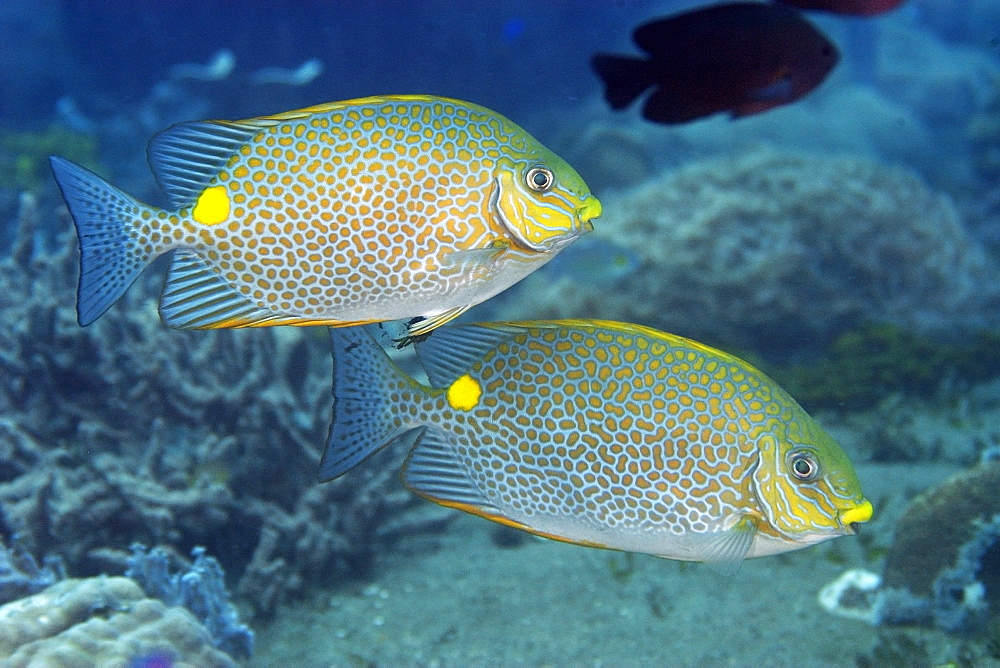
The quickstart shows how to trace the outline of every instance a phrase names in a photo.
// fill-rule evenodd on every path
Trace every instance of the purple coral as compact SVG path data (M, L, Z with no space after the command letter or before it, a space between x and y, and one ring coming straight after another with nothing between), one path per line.
M0 605L34 594L65 577L64 565L57 557L47 556L40 565L31 554L16 546L9 548L0 539Z
M239 622L238 613L230 602L224 579L224 572L216 559L207 555L204 548L198 547L192 550L193 563L187 564L186 572L172 571L169 553L162 548L148 549L140 544L134 544L125 575L139 583L147 594L160 600L170 606L182 606L188 609L205 627L213 639L214 646L232 656L241 659L249 659L253 652L254 633L247 626Z

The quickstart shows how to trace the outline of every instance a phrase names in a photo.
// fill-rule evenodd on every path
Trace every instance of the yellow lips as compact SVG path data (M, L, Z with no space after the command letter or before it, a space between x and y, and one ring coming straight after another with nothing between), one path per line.
M602 215L602 206L600 201L596 197L591 197L586 205L577 210L579 218L582 222L587 222Z
M841 513L840 518L841 522L845 527L855 523L861 523L866 522L871 519L873 512L872 504L866 500L863 503Z

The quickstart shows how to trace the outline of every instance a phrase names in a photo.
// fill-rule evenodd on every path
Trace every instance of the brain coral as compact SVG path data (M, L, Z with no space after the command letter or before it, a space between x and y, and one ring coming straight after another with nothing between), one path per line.
M171 665L180 668L186 666L236 666L231 657L213 648L209 634L187 610L179 607L166 607L161 601L146 598L136 583L129 579L117 577L98 577L80 580L64 580L35 595L0 606L0 659L4 666L99 666Z
M987 272L984 251L965 233L951 200L931 190L912 172L860 158L815 157L761 149L732 157L698 162L607 199L597 233L640 256L630 280L616 280L612 299L599 274L587 282L543 273L524 282L502 308L501 317L598 317L639 322L682 334L730 345L751 346L764 351L821 345L843 331L870 321L883 321L925 332L986 325L976 314L988 311L986 305L997 301L996 292L984 294Z

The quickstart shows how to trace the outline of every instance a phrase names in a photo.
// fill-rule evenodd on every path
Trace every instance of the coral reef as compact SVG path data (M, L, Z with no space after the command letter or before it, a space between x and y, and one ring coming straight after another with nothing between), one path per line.
M956 385L949 389L946 382L935 396L925 399L909 397L901 393L895 393L883 399L871 410L847 413L826 413L824 423L831 428L839 443L862 459L879 462L947 462L967 466L974 465L984 453L1000 446L1000 381L995 380L968 388Z
M972 156L974 165L984 182L995 182L1000 175L1000 72L993 76L993 93L982 107L969 121L968 130L972 146Z
M881 576L861 571L848 571L821 591L819 601L824 608L833 613L866 620L875 625L917 625L934 626L946 632L964 634L986 631L991 621L1000 622L1000 499L996 492L1000 484L1000 461L993 457L986 457L978 467L957 474L919 495L912 503L897 525Z
M382 545L410 532L435 527L449 514L423 503L402 488L395 465L371 466L329 484L316 485L315 475L331 412L329 351L325 330L279 329L250 331L182 332L165 329L154 310L158 279L150 270L103 319L84 330L75 323L76 256L69 218L62 212L63 235L48 245L37 232L46 217L33 197L24 195L10 255L0 258L0 311L0 486L0 537L17 539L28 553L59 555L73 577L123 571L133 542L172 546L183 554L200 544L217 557L234 582L237 598L260 614L270 613L282 598L362 570ZM403 453L383 452L382 465Z
M1000 462L987 461L974 469L960 473L917 497L897 526L893 543L887 556L882 575L881 592L875 607L877 622L886 624L918 622L922 603L929 620L942 629L949 631L965 631L982 628L988 615L1000 614L1000 499L995 491L1000 487Z
M38 592L65 577L63 565L57 558L47 557L40 566L32 555L16 547L8 548L0 539L0 605Z
M118 577L97 577L81 580L63 580L38 593L0 607L0 662L9 667L48 665L71 666L133 666L137 665L204 666L236 666L232 658L213 647L208 633L184 608L166 606L160 601L146 598L136 583L129 579Z
M820 409L863 410L872 408L891 394L904 394L910 397L929 398L941 390L943 383L963 387L983 382L1000 375L1000 332L978 332L969 341L945 342L907 331L896 325L883 324L867 326L840 336L820 358L810 363L791 367L764 365L764 369L794 396L808 410Z
M163 548L148 549L136 543L132 548L132 555L125 575L136 581L148 595L156 598L171 606L181 606L187 609L204 625L216 647L236 658L249 659L253 650L254 633L247 627L239 622L238 614L231 604L226 590L222 568L214 558L206 555L204 548L196 548L192 551L193 563L181 564L185 571L171 572L171 555Z
M844 332L871 322L888 322L904 329L926 334L996 327L1000 301L983 249L967 236L949 199L932 191L913 173L865 159L814 157L763 149L728 158L699 162L607 199L599 231L641 258L640 268L610 301L604 283L549 279L545 276L528 277L497 310L503 318L589 316L638 322L713 343L781 354L822 347Z
M98 166L97 143L93 137L75 132L58 125L53 125L43 132L0 132L0 184L7 188L37 192L49 181L48 156L54 153L60 154L93 171Z

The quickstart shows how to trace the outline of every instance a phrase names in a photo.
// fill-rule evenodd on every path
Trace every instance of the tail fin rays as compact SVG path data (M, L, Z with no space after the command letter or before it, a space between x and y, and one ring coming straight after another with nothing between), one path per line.
M364 327L330 328L330 335L333 348L333 417L327 445L320 464L319 479L325 481L339 477L398 438L422 427L419 423L407 423L402 416L409 413L400 409L400 402L406 401L407 392L414 401L425 389L411 378L394 363Z
M56 180L75 223L80 243L81 269L77 308L79 323L83 326L91 324L121 297L153 258L129 233L130 228L137 224L143 205L91 172L62 158L51 156L50 163Z

